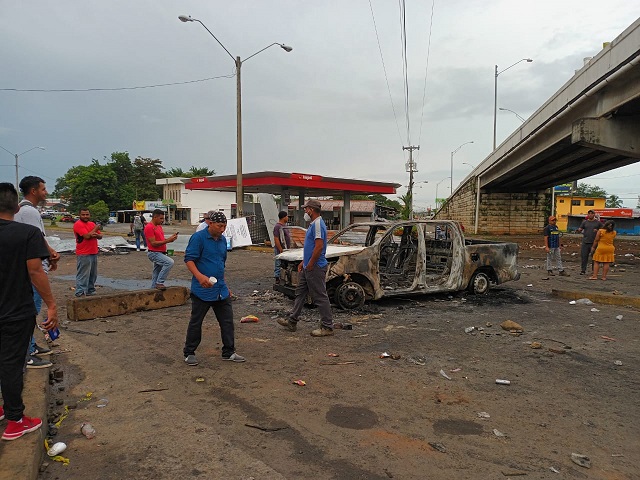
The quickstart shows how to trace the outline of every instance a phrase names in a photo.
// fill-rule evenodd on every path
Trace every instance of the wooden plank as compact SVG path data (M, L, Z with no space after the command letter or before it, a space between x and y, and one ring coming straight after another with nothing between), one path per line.
M185 287L168 287L164 292L156 289L129 291L113 294L86 296L67 300L67 319L76 321L89 320L94 318L115 316L182 305L186 303L189 296L189 290Z

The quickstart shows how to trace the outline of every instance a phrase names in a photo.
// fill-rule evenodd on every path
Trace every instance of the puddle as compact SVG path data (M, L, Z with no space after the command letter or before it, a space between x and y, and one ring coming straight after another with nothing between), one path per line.
M340 427L359 430L373 428L378 422L378 416L372 411L362 407L356 407L339 405L335 405L330 408L326 415L326 418L328 422Z
M107 287L118 290L135 290L150 289L150 280L121 279L117 279L100 276L98 276L96 282L97 286ZM190 287L191 281L175 279L176 280L167 280L165 283L166 286L177 286ZM75 282L77 276L73 275L50 275L51 279Z
M465 420L447 419L445 420L439 420L434 423L433 428L436 435L446 434L459 435L481 435L483 432L483 427L481 424L471 421Z

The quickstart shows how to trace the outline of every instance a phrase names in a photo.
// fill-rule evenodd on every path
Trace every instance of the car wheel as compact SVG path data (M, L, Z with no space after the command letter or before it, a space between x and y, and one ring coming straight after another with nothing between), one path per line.
M489 289L490 285L490 281L488 275L482 272L476 272L473 276L469 284L468 290L472 293L478 295L486 294Z
M341 308L347 310L356 309L361 307L364 305L366 297L365 292L362 286L355 282L351 281L343 283L336 288L335 295L335 303Z

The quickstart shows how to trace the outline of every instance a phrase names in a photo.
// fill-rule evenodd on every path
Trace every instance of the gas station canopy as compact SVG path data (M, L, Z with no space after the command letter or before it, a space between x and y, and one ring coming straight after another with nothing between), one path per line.
M253 173L243 174L242 179L242 185L245 193L269 193L277 195L284 193L295 195L301 194L305 197L320 196L345 195L345 192L363 195L382 194L395 194L400 184L393 183L331 177L325 177L318 175L299 173L290 173L266 171ZM236 192L236 176L232 175L222 176L196 177L185 181L185 188L192 190L210 190Z

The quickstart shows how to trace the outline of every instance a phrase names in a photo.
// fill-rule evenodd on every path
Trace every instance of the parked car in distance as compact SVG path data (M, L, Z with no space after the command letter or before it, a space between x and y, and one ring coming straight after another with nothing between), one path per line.
M475 294L485 294L492 285L519 279L520 275L517 269L518 244L466 238L459 223L446 220L406 221L393 222L372 222L352 224L329 239L325 256L329 264L326 277L327 291L332 302L344 309L360 308L366 300L377 300L384 297L459 291L466 289ZM277 256L281 263L280 283L274 285L274 289L294 298L298 281L298 266L302 258L302 249L290 249Z
M65 214L60 217L59 221L63 222L72 223L78 220L80 218L74 216L70 214Z

